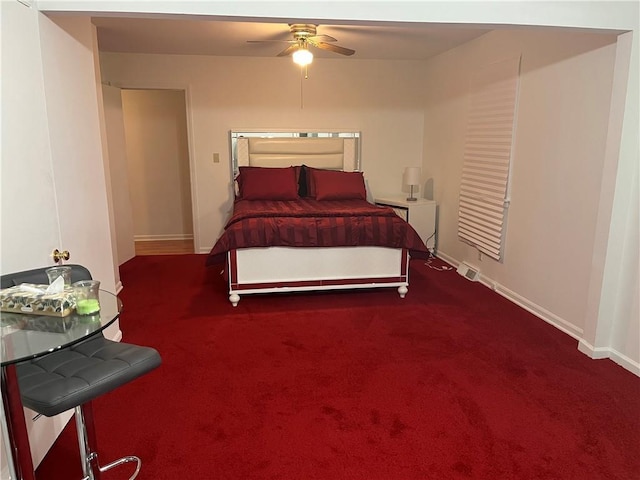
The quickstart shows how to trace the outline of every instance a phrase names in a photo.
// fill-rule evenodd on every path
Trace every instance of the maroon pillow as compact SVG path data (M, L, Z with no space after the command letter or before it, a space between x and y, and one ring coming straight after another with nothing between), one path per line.
M306 165L302 165L305 170L306 178L307 196L315 198L316 192L315 193L314 172L319 169L311 167L307 167Z
M362 172L347 172L326 170L314 169L312 174L315 191L315 199L320 200L361 199L366 201L366 189Z
M298 198L298 186L296 176L295 167L277 168L249 167L239 167L238 183L239 189L239 197L244 200L294 200Z
M303 165L303 169L305 170L306 180L307 196L315 198L316 194L315 180L314 177L315 172L323 172L329 170L320 169Z

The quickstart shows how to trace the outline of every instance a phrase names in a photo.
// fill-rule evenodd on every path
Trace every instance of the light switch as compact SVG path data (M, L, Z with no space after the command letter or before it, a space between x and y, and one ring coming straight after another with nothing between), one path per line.
M213 153L213 162L215 163L219 163L220 161L219 153Z

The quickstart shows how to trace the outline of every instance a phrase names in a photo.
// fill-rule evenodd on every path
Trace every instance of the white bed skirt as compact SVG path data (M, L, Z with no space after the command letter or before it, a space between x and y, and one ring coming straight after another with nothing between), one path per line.
M385 287L396 287L402 299L408 291L408 275L409 255L406 249L367 246L361 247L304 248L296 247L277 247L242 249L234 250L227 254L229 290L229 299L233 306L237 306L241 295L257 293L286 292Z

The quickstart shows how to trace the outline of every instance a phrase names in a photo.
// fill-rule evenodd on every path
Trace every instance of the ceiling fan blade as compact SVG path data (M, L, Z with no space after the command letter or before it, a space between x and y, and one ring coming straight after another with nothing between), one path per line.
M298 45L297 42L288 47L277 55L278 57L287 56L291 54L298 49Z
M309 42L313 45L318 48L334 52L340 54L348 56L353 55L356 51L351 49L328 43L320 42Z
M247 40L247 43L295 43L297 42L294 40Z
M316 35L308 37L307 38L308 41L313 42L335 42L338 40L328 35L320 34L322 35Z

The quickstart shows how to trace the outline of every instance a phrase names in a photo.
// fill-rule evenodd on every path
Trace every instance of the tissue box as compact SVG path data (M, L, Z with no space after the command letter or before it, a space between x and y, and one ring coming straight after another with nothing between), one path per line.
M0 290L0 311L36 315L42 315L60 317L65 317L74 311L75 305L75 301L72 287L65 287L63 292L53 294L37 293L23 289L23 285L33 288L37 288L44 291L49 285L23 284Z

